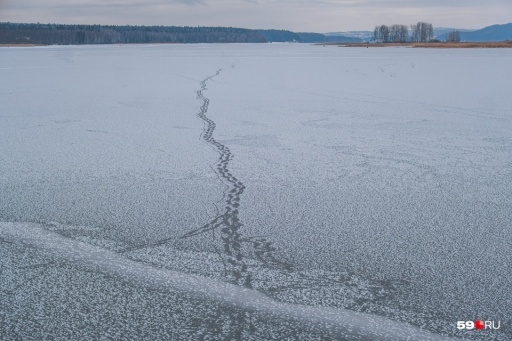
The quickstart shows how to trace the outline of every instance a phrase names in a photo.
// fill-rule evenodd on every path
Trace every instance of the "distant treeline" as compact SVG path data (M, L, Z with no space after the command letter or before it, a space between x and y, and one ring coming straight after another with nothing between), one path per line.
M14 44L18 43L67 45L76 44L107 44L130 43L259 43L266 42L265 36L254 30L228 27L187 27L165 26L124 26L102 25L77 25L41 24L0 23L0 43L7 44Z
M189 27L167 26L134 26L92 25L34 24L18 23L0 23L0 44L38 44L61 45L91 44L148 43L253 43L276 42L301 42L308 43L335 42L357 42L361 39L339 36L327 36L317 33L299 33L283 30L256 30L227 27Z

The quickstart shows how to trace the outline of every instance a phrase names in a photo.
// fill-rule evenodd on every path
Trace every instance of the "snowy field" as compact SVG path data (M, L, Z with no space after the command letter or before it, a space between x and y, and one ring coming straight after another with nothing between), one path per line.
M512 78L511 49L482 49L342 48L298 44L220 45L149 45L0 48L0 340L266 340L270 339L325 340L441 340L447 338L475 340L512 340ZM458 331L456 321L500 320L500 330Z

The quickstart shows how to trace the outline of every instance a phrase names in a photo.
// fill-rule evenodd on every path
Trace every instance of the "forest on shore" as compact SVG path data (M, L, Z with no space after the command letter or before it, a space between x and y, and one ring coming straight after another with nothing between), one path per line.
M228 27L191 27L169 26L134 26L128 25L124 26L108 25L73 25L30 23L18 23L0 22L0 44L63 45L102 44L128 44L151 43L254 43L277 42L356 42L361 40L356 38L337 36L327 36L317 33L297 33L285 30L257 30Z
M247 29L227 27L188 27L166 26L137 26L89 25L35 24L13 23L0 23L0 44L42 44L55 45L90 44L148 43L253 43L266 42L265 37L257 31Z

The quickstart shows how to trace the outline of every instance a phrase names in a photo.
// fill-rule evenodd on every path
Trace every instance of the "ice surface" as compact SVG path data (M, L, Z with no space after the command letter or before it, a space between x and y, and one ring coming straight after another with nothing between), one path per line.
M329 308L302 306L277 302L256 291L231 284L169 270L159 269L153 266L129 260L117 253L66 238L35 224L11 223L0 223L0 237L4 242L23 245L43 250L51 260L76 265L83 271L90 271L102 274L114 279L150 289L166 292L177 292L193 299L200 299L218 302L222 305L257 314L267 320L291 320L314 329L327 330L334 336L340 338L367 340L435 340L448 340L448 338L426 332L406 324L396 322L379 317L343 310Z
M512 295L510 222L512 218L512 113L510 50L353 49L295 44L222 45L89 46L0 49L0 221L37 223L71 241L80 241L145 266L190 274L253 288L278 303L361 312L411 324L436 333L471 339L509 340ZM236 310L204 306L200 300L133 287L112 276L69 265L62 259L49 261L45 252L0 240L0 316L8 338L27 337L37 329L36 339L90 339L102 335L142 338L166 337L180 330L189 338L268 339L294 335L298 338L325 339L323 331L300 329L300 323L274 322ZM455 321L479 319L502 320L502 330L460 333ZM209 125L199 115L207 99L206 117L214 123L215 146L204 138ZM194 316L209 316L206 323L196 321ZM88 321L92 327L86 329L81 321Z

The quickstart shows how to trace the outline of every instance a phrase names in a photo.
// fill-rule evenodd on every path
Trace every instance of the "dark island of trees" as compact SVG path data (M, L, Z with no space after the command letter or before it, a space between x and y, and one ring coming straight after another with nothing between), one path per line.
M396 24L391 26L381 25L375 27L373 41L381 43L394 43L419 42L423 43L430 42L438 42L438 40L434 39L434 29L432 24L424 22L418 22L419 23L410 26L410 35L409 32L409 27L405 25L398 25ZM446 38L446 42L460 42L460 32L455 30L448 33Z

